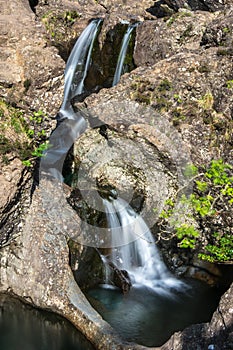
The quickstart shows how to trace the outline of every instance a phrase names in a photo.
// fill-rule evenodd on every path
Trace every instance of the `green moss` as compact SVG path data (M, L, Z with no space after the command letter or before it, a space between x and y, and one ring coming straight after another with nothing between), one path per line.
M179 18L190 17L194 16L192 15L194 14L190 11L186 11L188 10L181 9L179 12L171 14L173 15L171 16L167 19L166 17L165 20L168 27L172 26L178 19L179 21Z
M25 90L24 92L26 93L30 87L31 85L31 80L30 79L26 79L24 82L24 86Z
M233 80L228 80L226 84L228 89L233 89Z
M136 92L134 95L134 100L141 103L148 105L151 103L151 97L139 92Z
M130 95L131 95L131 99L135 100L135 101L149 105L151 102L153 98L153 89L150 88L150 82L148 81L144 81L138 80L136 79L131 85L131 90L133 90Z
M231 29L228 27L224 27L223 29L223 33L225 33L226 34L231 32Z
M80 16L78 12L74 10L68 10L64 12L63 17L65 22L69 25L69 24L73 24L77 18L81 17Z
M183 113L182 109L180 107L176 107L178 108L174 108L171 112L172 116L172 121L174 126L178 126L181 122L186 120L186 116Z
M72 26L77 20L80 16L78 12L70 10L65 11L61 11L53 10L55 11L50 11L45 14L42 18L42 22L44 23L48 36L50 43L56 47L59 51L61 56L66 60L68 57L70 51L70 47L74 43L70 44L74 38L77 34L73 32Z
M156 109L158 109L160 111L169 111L169 110L172 105L171 101L169 101L169 99L164 96L161 96L156 98Z
M175 21L176 20L176 16L174 15L170 17L166 22L166 23L168 27L172 26L172 25Z

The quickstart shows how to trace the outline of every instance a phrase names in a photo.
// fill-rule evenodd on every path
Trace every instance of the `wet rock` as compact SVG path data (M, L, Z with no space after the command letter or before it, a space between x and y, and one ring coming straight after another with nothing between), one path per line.
M112 276L112 282L116 287L120 288L123 293L124 294L128 293L132 284L131 283L129 275L127 271L125 270L120 270L111 262L107 263L112 271L113 278Z
M82 290L86 290L94 287L99 284L103 282L103 269L104 271L103 263L98 252L95 248L81 245L71 240L69 241L70 257L70 265L77 283Z
M186 276L203 281L208 284L208 285L213 286L217 285L220 279L220 277L221 276L210 273L207 269L198 267L199 266L191 266L193 267L189 267L185 274L185 276Z

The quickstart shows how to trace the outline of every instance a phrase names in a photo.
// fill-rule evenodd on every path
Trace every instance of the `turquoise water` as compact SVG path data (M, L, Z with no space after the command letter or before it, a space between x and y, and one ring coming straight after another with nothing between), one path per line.
M189 287L185 292L174 292L172 295L158 294L151 289L143 287L133 287L129 293L124 295L117 289L112 289L100 287L93 289L88 292L88 297L91 303L103 317L107 321L111 324L124 339L138 343L147 346L160 346L168 340L172 334L176 331L182 330L191 324L205 322L209 321L218 304L220 296L219 291L204 284L196 281L188 281Z
M73 327L67 320L52 313L38 310L20 302L16 299L4 295L0 295L0 349L3 350L94 350L93 346L86 340L84 336Z
M189 288L183 292L174 292L169 295L156 293L151 289L143 287L133 287L128 294L124 295L117 289L113 289L102 287L95 288L89 291L87 296L91 303L102 316L105 320L109 322L124 339L148 346L161 346L176 331L181 330L191 324L209 321L219 302L220 294L218 290L209 287L202 283L195 281L189 281ZM25 304L14 298L4 295L0 295L0 350L95 350L89 341L74 327L65 319L53 313L42 311Z

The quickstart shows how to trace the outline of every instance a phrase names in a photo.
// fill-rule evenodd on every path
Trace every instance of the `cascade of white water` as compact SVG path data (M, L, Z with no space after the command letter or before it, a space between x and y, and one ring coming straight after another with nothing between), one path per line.
M144 285L154 289L158 289L166 291L171 287L178 289L181 283L170 274L160 257L156 247L151 233L141 216L136 213L123 199L118 198L114 200L103 200L106 210L106 214L110 232L112 236L111 245L111 255L102 259L106 264L108 259L121 270L127 270L133 284ZM59 113L66 119L62 124L62 128L58 128L50 137L51 147L45 152L45 156L41 160L40 176L48 176L57 179L62 182L62 168L64 159L69 149L77 138L86 130L86 121L81 113L75 113L71 104L71 99L75 96L83 92L84 82L90 62L93 45L101 20L93 20L87 27L80 36L73 49L66 65L65 76L64 99ZM118 66L116 70L116 84L119 79L131 33L135 25L133 25L128 28L123 41ZM108 267L105 274L110 275ZM106 280L110 277L106 275Z
M59 112L62 116L69 119L73 119L74 112L71 103L71 99L83 93L84 89L84 81L86 77L88 70L90 64L92 51L94 43L98 30L100 24L102 20L101 19L97 19L90 22L79 37L73 48L66 65L65 72L65 81L63 102L61 108Z
M133 29L135 28L137 24L133 24L129 26L125 34L124 35L121 46L121 49L119 54L116 68L113 81L112 86L115 86L119 81L122 73L123 67L124 62L127 50L130 40Z
M102 20L101 19L97 19L90 22L79 37L73 48L66 65L65 72L65 81L63 102L59 112L60 119L67 119L63 123L61 128L57 128L55 132L50 135L50 148L44 152L44 156L41 160L41 169L40 167L41 175L45 174L62 182L63 181L62 170L63 163L68 151L77 138L86 130L87 123L82 113L79 112L75 113L72 106L71 101L72 98L82 93L84 89L84 81L86 77L90 63L93 46L98 30L100 24Z
M171 288L179 289L182 284L179 280L173 277L162 260L156 246L152 235L148 227L140 215L139 215L122 199L119 198L114 200L103 200L105 207L108 225L112 236L112 247L108 260L121 270L125 270L129 273L132 283L136 285L143 285L158 290L158 289L167 291ZM125 243L130 241L132 243Z

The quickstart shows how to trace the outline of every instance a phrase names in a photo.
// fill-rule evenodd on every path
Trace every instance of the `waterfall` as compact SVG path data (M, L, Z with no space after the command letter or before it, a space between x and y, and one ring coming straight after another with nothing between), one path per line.
M91 21L79 37L74 46L67 62L65 70L65 77L64 96L62 105L59 114L68 119L73 119L74 112L71 103L71 99L76 96L81 95L84 91L84 81L86 77L88 70L90 64L92 51L94 43L98 30L100 24L102 20L100 18L95 20Z
M126 270L130 276L131 282L135 285L143 285L163 293L168 293L173 288L178 289L182 283L172 276L161 259L153 238L149 229L141 216L136 213L124 200L119 198L112 200L103 199L108 224L111 237L110 245L111 251L109 256L102 257L104 263L106 267L106 283L110 278L110 271L107 265L109 261L114 264L119 270ZM86 120L82 112L74 112L71 102L72 98L82 93L84 89L84 82L90 63L93 46L101 20L92 20L80 36L75 45L67 62L65 73L65 82L63 103L59 112L60 117L63 121L50 136L50 147L45 151L40 163L40 180L46 177L58 180L63 183L62 171L64 160L70 148L78 137L86 130L87 124ZM114 79L115 85L120 78L121 73L131 33L136 25L135 24L128 27L123 40ZM46 187L44 192L45 200L45 206L48 201Z
M120 52L118 57L117 66L115 72L113 81L112 86L115 86L119 81L122 73L123 67L124 62L127 50L131 37L132 32L134 28L135 28L137 24L133 24L129 26L123 38Z
M81 94L84 90L84 81L87 74L91 59L92 50L99 26L102 20L100 18L95 20L91 21L81 34L75 44L68 59L65 70L65 81L63 102L58 114L58 120L64 120L62 126L57 128L50 136L50 145L49 149L45 151L41 161L40 171L41 177L48 176L63 182L62 169L64 160L70 148L78 137L86 130L87 123L83 115L80 111L75 113L71 103L72 98Z
M113 200L109 200L103 199L109 229L110 229L112 237L112 246L111 253L104 259L112 263L120 270L127 270L133 285L144 286L151 288L159 292L168 293L170 289L180 289L183 283L171 275L161 258L151 233L148 227L141 216L136 213L123 199L118 198Z

